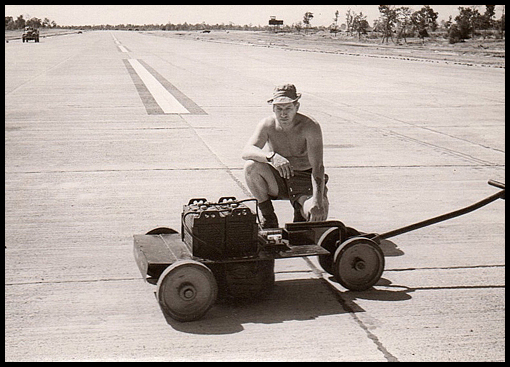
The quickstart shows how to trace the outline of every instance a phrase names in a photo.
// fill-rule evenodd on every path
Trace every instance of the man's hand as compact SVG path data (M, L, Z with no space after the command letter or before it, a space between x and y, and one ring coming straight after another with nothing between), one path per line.
M323 221L327 220L329 209L329 203L327 198L325 197L322 202L322 205L319 205L313 198L305 202L303 208L305 212L308 221Z
M279 172L280 176L286 179L288 179L294 175L293 167L290 164L290 163L287 158L286 158L282 156L277 153L275 153L275 154L271 160L271 163L274 168Z

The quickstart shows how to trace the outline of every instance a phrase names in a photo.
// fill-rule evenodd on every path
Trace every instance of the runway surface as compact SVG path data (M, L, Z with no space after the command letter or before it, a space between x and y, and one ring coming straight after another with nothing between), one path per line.
M5 47L5 361L505 361L505 201L499 200L470 214L393 238L384 243L385 272L377 285L365 292L349 292L323 272L315 257L277 260L275 292L260 301L241 305L217 304L199 321L179 324L163 314L155 297L155 286L144 282L133 258L133 236L162 225L180 230L181 207L192 197L205 197L213 201L222 196L251 197L243 178L241 151L257 122L272 112L267 102L275 85L290 82L302 93L300 112L315 117L323 129L325 165L329 177L330 217L361 231L381 233L467 206L499 191L486 183L490 179L505 182L505 69L298 51L190 40L131 32L99 31L41 39L40 43L9 42ZM292 209L287 202L275 202L281 224L292 220Z

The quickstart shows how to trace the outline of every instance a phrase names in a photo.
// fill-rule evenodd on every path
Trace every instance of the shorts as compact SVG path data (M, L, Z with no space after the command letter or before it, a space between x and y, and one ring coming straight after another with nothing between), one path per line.
M273 166L269 165L276 181L278 185L278 194L276 197L270 196L270 200L290 200L293 207L294 207L300 197L305 196L313 196L312 177L311 179L312 169L304 171L294 171L294 175L289 179L282 178L279 173ZM325 173L325 186L329 178Z

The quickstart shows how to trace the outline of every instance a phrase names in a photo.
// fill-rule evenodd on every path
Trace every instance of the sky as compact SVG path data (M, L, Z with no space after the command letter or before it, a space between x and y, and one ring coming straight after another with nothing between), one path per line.
M284 21L285 26L302 21L305 12L313 12L313 18L310 22L312 26L328 26L332 23L336 10L340 11L339 24L345 23L346 10L350 9L356 13L363 12L370 24L379 17L378 5L5 5L5 15L15 18L22 14L26 20L35 17L42 19L47 18L61 26L72 25L95 25L108 24L112 25L123 24L166 24L170 22L174 24L185 23L194 24L204 22L211 25L232 22L238 25L266 25L271 15ZM471 5L430 5L432 9L438 13L438 21L447 20L449 15L457 15L459 6L467 7ZM419 10L423 5L406 5L413 10ZM496 6L496 17L501 14L501 6ZM479 10L482 14L485 10L484 4Z

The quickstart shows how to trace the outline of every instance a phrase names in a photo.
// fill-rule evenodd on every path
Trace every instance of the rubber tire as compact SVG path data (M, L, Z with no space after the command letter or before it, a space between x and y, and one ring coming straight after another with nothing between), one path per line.
M341 285L350 290L357 291L361 291L369 289L378 282L384 270L385 261L383 252L380 248L373 240L362 237L352 237L340 245L336 251L334 257L334 274L335 278ZM363 269L356 269L356 263L361 259L363 263Z
M332 227L327 230L323 233L319 239L317 244L330 252L330 254L324 255L318 255L318 261L321 266L323 270L332 275L334 275L333 267L334 261L334 254L339 245L343 239L343 232L341 236L340 232L341 228L337 227Z
M146 233L146 235L151 235L168 234L172 234L179 233L173 229L166 227L159 227L154 229L153 229Z
M213 274L209 268L202 263L192 260L179 260L165 269L158 280L157 285L157 298L163 310L175 320L183 322L187 322L200 319L210 308L216 301L218 290L217 284Z

